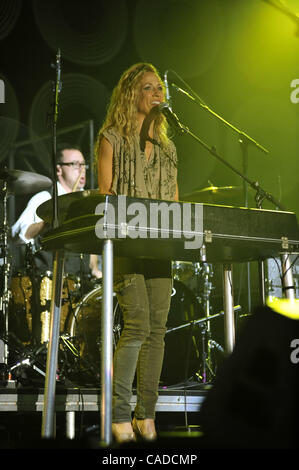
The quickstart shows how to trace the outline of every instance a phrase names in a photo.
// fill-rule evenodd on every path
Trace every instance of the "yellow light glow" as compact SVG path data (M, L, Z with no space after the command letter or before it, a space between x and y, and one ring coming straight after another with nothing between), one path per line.
M286 299L272 298L268 298L266 302L268 306L269 307L276 312L285 316L291 319L299 320L299 299L292 300Z
M279 3L284 7L286 8L292 13L299 17L299 0L281 0L277 3Z

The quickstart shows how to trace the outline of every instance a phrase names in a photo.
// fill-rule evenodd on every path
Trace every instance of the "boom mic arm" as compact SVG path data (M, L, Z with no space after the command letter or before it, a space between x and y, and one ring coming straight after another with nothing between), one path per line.
M181 124L177 115L173 112L168 104L169 103L164 102L159 104L158 107L160 111L165 117L168 123L175 128L181 133L185 132L186 128Z

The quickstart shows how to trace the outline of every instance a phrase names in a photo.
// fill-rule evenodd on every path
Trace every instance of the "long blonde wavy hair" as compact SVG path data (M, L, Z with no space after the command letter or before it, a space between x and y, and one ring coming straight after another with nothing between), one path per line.
M108 108L105 120L98 133L95 145L95 160L97 163L99 148L103 132L109 128L114 127L129 143L136 133L138 124L137 115L137 107L140 96L141 88L140 83L144 73L153 72L160 78L157 70L151 63L137 63L125 71L122 75L116 87L114 88ZM163 147L167 147L169 140L167 134L167 123L165 118L160 112L154 122L154 128L155 138L160 142ZM161 79L164 96L165 94L165 86Z

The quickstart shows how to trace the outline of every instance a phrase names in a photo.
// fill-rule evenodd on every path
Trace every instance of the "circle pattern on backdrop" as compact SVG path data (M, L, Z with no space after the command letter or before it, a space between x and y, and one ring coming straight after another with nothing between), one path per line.
M34 15L40 33L46 42L52 49L56 50L60 47L62 56L74 63L85 66L89 65L92 66L101 65L111 60L119 51L124 43L126 37L128 20L127 7L125 1L113 0L108 2L104 0L95 0L87 2L76 2L69 0L51 0L51 2L42 2L39 0L33 0L33 7Z
M78 74L66 74L62 76L62 89L58 101L57 140L59 139L58 132L61 130L65 131L69 129L68 133L64 132L63 137L59 136L63 141L68 140L72 132L77 135L71 138L71 142L78 144L81 143L74 140L84 129L79 125L85 122L87 130L87 121L93 120L95 133L103 120L106 110L109 95L104 85L88 75ZM52 127L53 117L53 97L52 82L48 80L40 89L33 100L29 117L29 125L32 138L32 144L39 159L44 159L50 161L49 156L51 152ZM41 137L47 135L47 139L35 140L36 136Z
M89 120L94 120L98 126L105 113L109 95L107 89L102 83L87 75L69 73L62 76L62 88L59 95L58 108L58 126L63 129L66 125L71 126ZM52 122L53 98L52 82L48 80L40 89L34 98L30 111L29 120L29 124L32 129L37 135L41 136L48 133L51 128L48 124Z
M19 17L21 10L22 4L21 0L2 0L0 3L0 40L6 37L11 32L15 25Z
M198 1L186 0L182 1L174 0L152 0L150 8L146 7L149 3L145 0L140 0L136 6L134 26L134 33L136 48L142 60L152 62L159 70L172 69L190 78L204 73L213 63L220 49L223 35L222 13L218 0L204 0Z
M58 102L57 139L59 139L58 132L61 130L66 131L69 129L68 135L65 131L61 140L65 140L66 135L70 136L72 131L78 136L84 130L79 128L86 121L86 129L90 120L94 120L94 130L96 131L104 117L106 110L109 95L104 85L93 78L82 74L66 74L62 76L62 88ZM29 124L32 135L33 144L36 153L40 159L48 158L52 135L53 111L53 97L52 82L48 80L40 89L33 100L32 106L30 110L29 120ZM48 135L48 139L44 139L34 142L34 137L38 136L40 137Z

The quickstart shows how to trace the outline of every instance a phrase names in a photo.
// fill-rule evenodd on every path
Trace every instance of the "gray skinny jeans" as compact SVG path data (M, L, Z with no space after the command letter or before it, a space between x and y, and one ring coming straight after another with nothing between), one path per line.
M167 318L170 306L172 283L172 278L160 278L148 279L142 274L122 274L115 284L116 295L123 314L124 326L114 354L113 373L113 401L112 422L131 422L131 404L132 390L135 373L137 371L137 401L134 414L137 419L155 418L155 410L158 397L158 387L163 363L164 351L164 340Z

